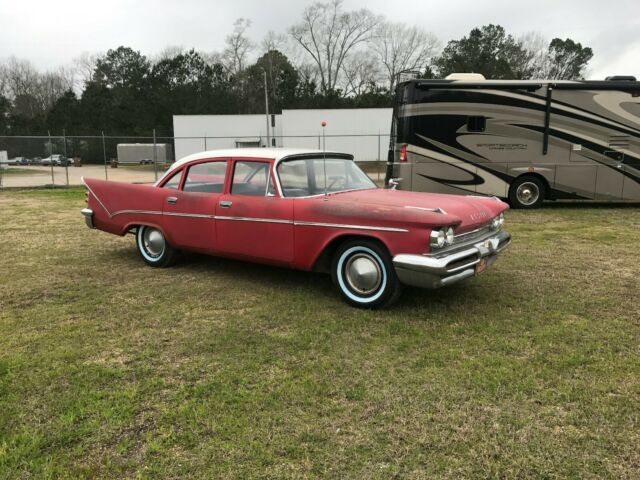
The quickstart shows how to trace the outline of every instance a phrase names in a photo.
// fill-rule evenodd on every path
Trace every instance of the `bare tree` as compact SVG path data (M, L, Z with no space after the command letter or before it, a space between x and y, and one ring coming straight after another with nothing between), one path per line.
M54 71L47 72L40 74L35 95L43 111L49 109L55 102L59 98L66 92L74 87L74 70L67 68L61 67Z
M246 32L251 25L251 20L240 18L234 22L234 30L232 34L227 35L225 42L225 48L222 53L224 64L228 71L234 75L244 70L247 60L248 55L254 48L253 42L246 36Z
M6 90L9 98L15 98L22 95L33 95L37 88L39 74L29 61L18 59L12 56L8 60L5 65L5 78Z
M266 35L261 43L261 49L262 53L266 53L270 51L276 50L286 54L286 52L288 49L288 38L283 34L278 34L273 31L269 31Z
M344 75L344 92L346 96L352 95L359 96L365 93L380 80L381 74L378 61L372 53L368 51L364 51L349 56L344 60L342 71Z
M526 78L538 79L547 78L550 70L550 64L548 54L548 42L539 32L527 32L519 37L517 41L527 53L526 57L522 59L522 65L515 67L522 72L526 72L524 76Z
M2 69L2 81L4 94L13 102L15 112L26 117L31 118L43 113L53 105L57 99L73 86L73 70L64 68L53 71L42 73L38 72L29 61L10 57Z
M187 52L187 48L181 45L170 45L165 47L156 55L151 59L153 63L157 63L163 60L171 59Z
M402 23L383 22L376 30L372 43L373 50L386 72L386 78L389 89L393 91L399 73L408 70L423 70L428 65L430 60L437 52L439 48L439 43L435 35L420 28Z
M7 70L4 64L0 64L0 96L4 96L7 97L8 95L7 88L8 84L7 77Z
M346 58L357 46L369 40L380 18L367 9L349 12L342 11L342 0L332 0L327 3L316 2L304 10L302 21L288 30L293 39L312 59L312 63L316 65L320 81L321 92L325 93L335 90Z
M81 91L88 82L92 80L98 59L102 56L102 53L90 53L85 51L79 56L73 59L74 73L75 73L74 86L75 90Z

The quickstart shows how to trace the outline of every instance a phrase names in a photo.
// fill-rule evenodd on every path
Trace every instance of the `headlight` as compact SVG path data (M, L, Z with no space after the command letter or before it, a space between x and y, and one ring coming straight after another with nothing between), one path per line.
M444 231L440 229L435 229L431 231L430 238L430 246L433 248L442 248L445 244L446 239L446 235Z
M492 219L492 228L495 230L499 230L502 226L504 223L504 216L502 213Z
M445 237L446 235L445 242L448 245L452 245L454 240L454 231L452 227L448 227L445 232Z
M441 248L452 244L454 239L454 232L452 227L448 227L440 229L432 229L430 236L430 246L433 248Z

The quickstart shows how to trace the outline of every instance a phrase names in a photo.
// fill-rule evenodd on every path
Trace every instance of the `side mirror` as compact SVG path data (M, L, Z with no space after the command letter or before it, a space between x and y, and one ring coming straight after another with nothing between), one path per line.
M390 180L389 178L388 187L389 189L396 190L402 178L391 178Z

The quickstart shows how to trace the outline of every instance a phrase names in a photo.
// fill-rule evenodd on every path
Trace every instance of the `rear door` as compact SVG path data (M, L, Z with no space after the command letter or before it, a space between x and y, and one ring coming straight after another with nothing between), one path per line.
M293 199L285 198L278 195L274 186L272 161L267 160L247 159L239 158L234 160L231 172L229 193L221 196L218 201L216 209L217 240L221 251L239 257L286 265L290 264L293 260Z
M217 252L215 211L217 203L224 189L228 165L228 159L214 159L200 162L187 166L166 182L162 188L166 190L163 201L163 223L167 234L177 248L207 252Z

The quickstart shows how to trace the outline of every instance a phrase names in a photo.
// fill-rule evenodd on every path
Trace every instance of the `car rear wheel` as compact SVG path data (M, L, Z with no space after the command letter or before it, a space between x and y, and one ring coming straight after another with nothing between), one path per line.
M365 239L361 240L354 240L343 243L334 254L332 265L332 278L342 297L349 304L363 308L378 308L388 306L397 300L401 292L401 285L394 270L391 258L386 249L376 242Z
M175 262L177 251L169 244L161 231L155 228L147 226L141 226L137 228L136 237L136 242L138 250L144 261L149 265L156 267L166 267L170 266Z
M516 179L511 186L509 192L509 200L512 207L514 208L529 209L541 207L545 197L545 185L538 177L531 175L525 175Z

